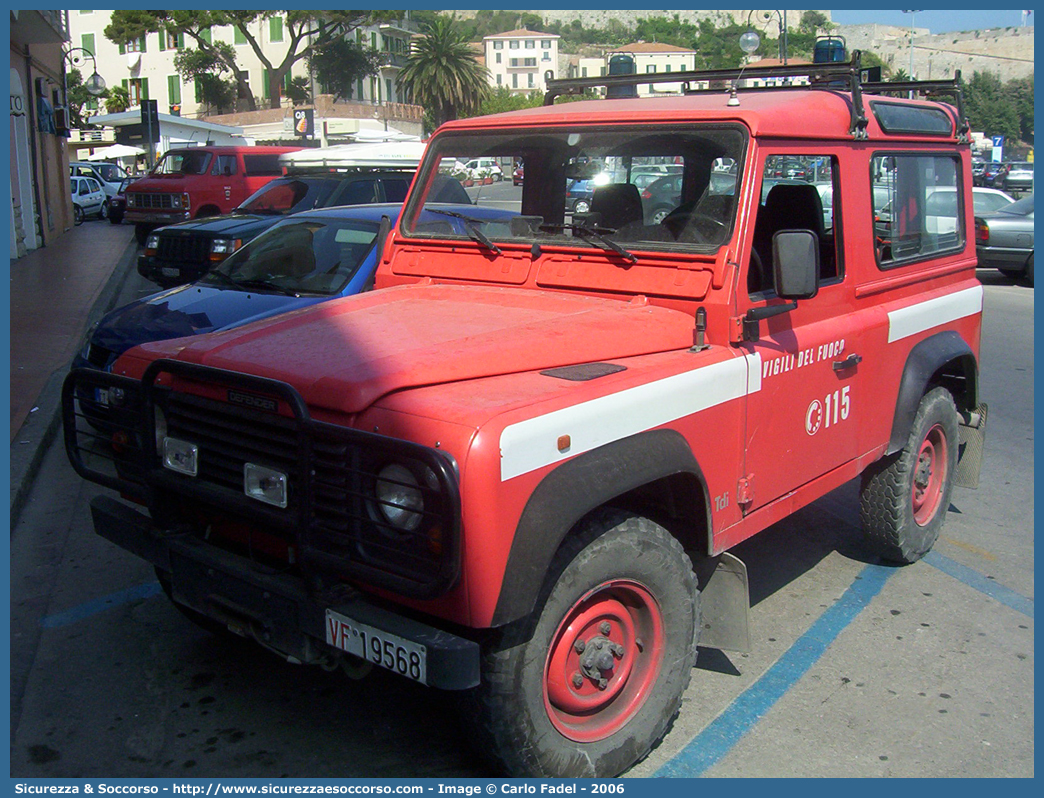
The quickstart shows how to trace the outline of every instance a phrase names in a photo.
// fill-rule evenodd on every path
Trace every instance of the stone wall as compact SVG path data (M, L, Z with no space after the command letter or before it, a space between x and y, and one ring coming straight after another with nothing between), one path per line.
M919 80L951 78L959 68L965 81L976 71L988 71L998 74L1003 81L1034 74L1034 44L1033 27L1012 27L975 31L930 34L927 29L915 28L913 42L913 73ZM892 69L910 72L910 28L878 25L839 26L838 32L845 37L850 49L863 49L875 53Z

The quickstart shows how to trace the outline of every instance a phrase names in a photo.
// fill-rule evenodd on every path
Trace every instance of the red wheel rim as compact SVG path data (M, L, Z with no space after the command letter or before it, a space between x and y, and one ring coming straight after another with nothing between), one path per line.
M948 465L946 437L941 425L935 425L930 429L922 442L914 468L912 498L912 502L915 522L922 527L928 524L935 516L941 504Z
M624 726L644 704L660 672L665 644L663 620L659 605L645 586L629 580L615 580L601 584L581 598L566 614L552 639L544 670L544 703L551 723L564 737L577 742L591 742L606 738Z

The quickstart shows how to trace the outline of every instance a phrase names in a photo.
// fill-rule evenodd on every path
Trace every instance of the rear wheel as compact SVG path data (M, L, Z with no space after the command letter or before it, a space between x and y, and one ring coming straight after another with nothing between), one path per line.
M574 206L573 213L587 213L590 209L590 205L588 201L584 200L578 200Z
M957 466L959 440L958 415L951 394L945 388L934 388L923 397L918 408L905 449L875 463L863 474L861 496L861 522L869 541L884 559L901 563L912 563L929 552L937 539L948 508Z
M84 212L81 206L74 204L74 209L73 213L74 217L74 225L78 226L82 224L84 220L85 216Z
M567 540L553 562L540 613L528 635L509 630L484 656L482 682L469 697L480 734L479 750L512 776L614 777L644 757L667 730L680 705L695 659L699 620L698 592L691 564L680 545L666 530L645 518L607 509L590 517L576 537Z

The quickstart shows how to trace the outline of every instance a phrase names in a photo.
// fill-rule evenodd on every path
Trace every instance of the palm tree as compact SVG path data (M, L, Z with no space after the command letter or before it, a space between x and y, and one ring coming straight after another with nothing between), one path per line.
M465 33L452 18L439 17L424 30L425 35L417 40L398 79L399 88L409 91L415 102L427 108L433 119L436 127L459 116L476 112L489 91L488 71L478 63Z
M127 110L130 105L130 100L128 90L120 85L109 87L104 97L106 113L119 113Z

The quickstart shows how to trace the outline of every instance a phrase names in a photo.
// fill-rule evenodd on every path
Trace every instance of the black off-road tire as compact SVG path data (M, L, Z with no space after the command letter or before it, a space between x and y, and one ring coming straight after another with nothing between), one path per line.
M481 684L464 697L477 752L510 776L613 778L643 758L667 731L680 706L695 660L700 621L699 594L691 562L678 542L665 529L645 518L611 508L593 513L556 554L531 621L511 625L484 649ZM611 649L613 665L591 659L583 664L582 651L602 658ZM573 712L573 701L593 701L596 707Z
M873 464L863 473L860 502L862 528L870 544L883 559L899 563L913 563L929 552L937 539L949 506L958 461L959 427L958 414L951 394L945 388L937 387L927 392L921 399L905 449Z

